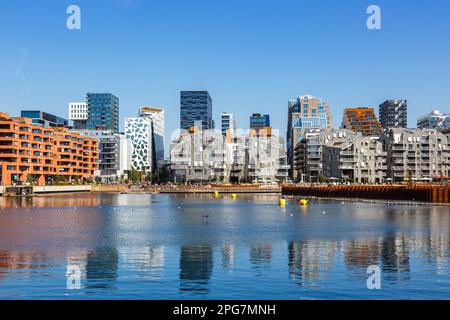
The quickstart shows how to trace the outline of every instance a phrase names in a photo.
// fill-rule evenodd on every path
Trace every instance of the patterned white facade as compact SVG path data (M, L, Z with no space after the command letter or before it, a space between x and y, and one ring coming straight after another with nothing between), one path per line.
M72 102L70 103L69 104L69 120L88 120L89 117L88 112L88 107L87 103L81 102Z
M150 172L152 168L152 119L145 117L136 117L132 118L125 118L125 132L126 138L130 140L132 145L131 162L132 167L139 171Z

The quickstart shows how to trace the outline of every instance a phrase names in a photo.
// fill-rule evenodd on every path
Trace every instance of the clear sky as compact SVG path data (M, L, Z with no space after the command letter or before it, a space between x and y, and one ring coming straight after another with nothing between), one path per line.
M217 125L222 111L235 112L239 128L247 128L250 114L256 112L270 114L273 127L278 128L285 137L288 100L306 94L322 97L329 103L336 125L340 125L343 108L350 106L376 106L388 98L406 98L409 105L409 126L415 126L416 117L437 108L450 113L450 1L446 0L372 0L150 0L38 0L0 2L0 110L17 116L21 109L39 109L67 117L67 104L71 101L84 101L86 92L111 92L120 98L121 128L125 116L135 116L139 105L160 106L166 108L166 137L179 125L179 90L208 90L213 98L213 111ZM81 30L67 30L66 25L66 7L74 3L81 7ZM367 8L371 3L381 7L382 30L370 30L366 28Z

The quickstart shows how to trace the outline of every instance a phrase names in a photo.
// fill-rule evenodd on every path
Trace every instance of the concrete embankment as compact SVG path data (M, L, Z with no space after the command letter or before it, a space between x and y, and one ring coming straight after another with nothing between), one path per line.
M307 196L329 198L353 198L368 199L385 200L412 201L449 204L450 189L450 185L429 185L416 185L412 186L400 185L354 185L332 186L316 186L294 185L284 185L282 188L282 194L287 195Z
M9 196L20 195L45 194L50 193L63 193L86 192L91 192L91 185L78 185L76 186L26 186L28 187L22 186L13 187L3 186L0 187L0 193L2 196L11 195Z

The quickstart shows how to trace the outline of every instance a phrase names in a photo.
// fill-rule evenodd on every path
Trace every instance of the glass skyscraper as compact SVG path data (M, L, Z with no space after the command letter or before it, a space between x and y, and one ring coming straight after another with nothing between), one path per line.
M186 130L193 127L200 122L203 130L214 129L214 123L212 115L212 100L208 92L209 91L181 91L180 96L180 128Z
M250 128L253 129L259 128L270 127L270 116L268 115L264 115L256 113L254 113L250 118Z
M88 93L86 99L88 107L88 118L86 122L86 129L93 130L111 130L115 132L119 132L119 99L112 94L108 93Z

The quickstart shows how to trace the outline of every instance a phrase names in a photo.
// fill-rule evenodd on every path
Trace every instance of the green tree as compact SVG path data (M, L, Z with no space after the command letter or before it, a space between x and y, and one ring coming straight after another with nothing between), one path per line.
M136 184L141 182L142 178L142 173L137 170L137 169L132 166L131 168L130 175L130 179L133 184Z

